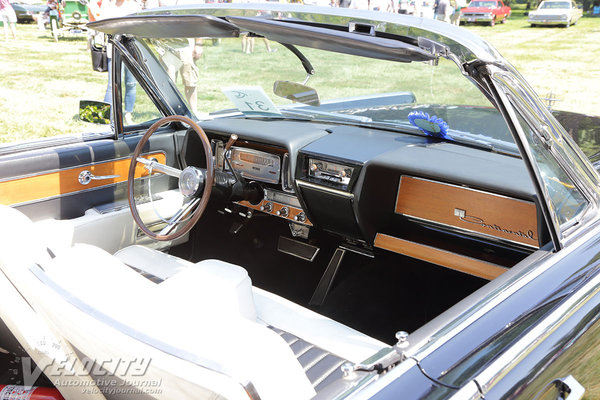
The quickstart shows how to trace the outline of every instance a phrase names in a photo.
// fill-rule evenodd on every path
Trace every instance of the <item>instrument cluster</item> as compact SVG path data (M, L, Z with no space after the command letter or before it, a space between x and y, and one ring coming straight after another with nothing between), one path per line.
M233 146L226 154L222 146L217 146L216 153L217 168L223 169L227 169L224 162L224 157L227 157L232 168L234 169L243 177L250 180L254 180L266 183L278 184L280 180L281 170L281 160L279 155L269 153L253 149Z

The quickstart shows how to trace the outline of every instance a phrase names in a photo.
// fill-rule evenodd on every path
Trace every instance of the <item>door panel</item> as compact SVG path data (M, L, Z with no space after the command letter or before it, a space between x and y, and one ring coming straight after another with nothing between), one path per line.
M0 157L0 203L14 206L34 220L45 219L67 219L79 217L92 207L127 199L127 173L130 162L129 158L141 135L130 135L123 139L117 140L107 139L13 154ZM153 135L143 153L175 167L179 167L176 156L172 131ZM96 175L118 175L118 178L93 181L86 185L79 183L78 177L81 172L86 170ZM174 186L173 180L160 178L153 182L153 190L162 191ZM138 175L142 175L144 171L140 167Z
M120 159L90 164L78 167L43 173L35 175L10 179L2 183L0 195L0 204L9 205L17 205L23 203L29 203L63 195L71 194L104 186L109 186L126 181L130 164L130 158L122 158ZM152 152L141 156L148 159L154 158L163 165L166 161L166 156L164 152ZM136 168L135 178L147 176L147 172L140 163Z

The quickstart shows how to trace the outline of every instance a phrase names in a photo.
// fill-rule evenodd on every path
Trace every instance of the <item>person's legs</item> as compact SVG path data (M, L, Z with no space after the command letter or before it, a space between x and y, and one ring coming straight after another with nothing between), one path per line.
M134 108L136 97L136 80L132 73L123 65L124 71L124 121L125 125L130 125L134 124L132 113Z
M12 7L8 7L2 10L2 19L5 31L5 39L9 40L8 39L8 35L7 26L8 25L11 31L13 39L17 39L16 32L16 28L17 18L15 13Z
M15 41L17 37L16 32L16 24L17 23L13 22L9 24L11 25L10 26L12 33L13 39L15 39Z
M112 105L112 87L111 89L112 81L112 73L111 58L108 58L107 61L108 71L107 69L108 75L108 79L107 88L105 93L104 102L108 103Z
M180 56L183 63L181 70L182 81L183 81L186 100L187 100L192 112L196 115L198 113L197 106L197 87L199 76L198 68L195 63L192 49L186 49L181 51L180 52Z
M133 112L134 107L136 98L136 85L137 81L131 72L125 66L124 68L125 72L124 77L125 75L125 97L124 101L125 103L125 112L129 113Z
M197 86L185 86L185 95L190 105L192 112L196 115L198 114L197 105Z
M5 41L8 41L8 25L7 27L8 23L3 20L3 28L5 37Z
M8 17L5 12L5 10L0 10L0 20L2 21L5 38L6 42L8 39Z

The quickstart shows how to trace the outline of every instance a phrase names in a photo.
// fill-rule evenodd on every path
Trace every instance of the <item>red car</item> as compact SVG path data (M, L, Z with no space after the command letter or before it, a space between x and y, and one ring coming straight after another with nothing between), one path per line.
M505 5L502 0L474 0L466 8L461 9L460 21L461 23L474 22L484 22L492 26L498 21L505 23L507 18L511 13L511 8Z

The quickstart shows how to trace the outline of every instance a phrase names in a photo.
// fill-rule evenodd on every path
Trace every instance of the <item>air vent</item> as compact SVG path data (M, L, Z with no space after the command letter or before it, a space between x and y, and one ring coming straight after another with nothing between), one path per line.
M355 33L372 36L375 36L375 25L354 22L350 22L348 27L350 33Z

